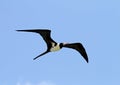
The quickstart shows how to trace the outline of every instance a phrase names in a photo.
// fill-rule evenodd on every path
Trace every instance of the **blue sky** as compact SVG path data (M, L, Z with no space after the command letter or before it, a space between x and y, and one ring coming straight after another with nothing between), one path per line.
M120 57L120 38L119 40L120 32L120 0L58 0L60 1L52 0L0 0L0 30L1 28L0 35L0 76L0 85L119 85L120 83L119 78L120 80L120 67L119 69L120 61L119 63ZM23 29L31 29L38 28L47 28L52 30L52 38L58 42L81 42L85 47L89 57L89 63L86 63L84 59L75 51L71 49L63 49L58 52L52 53L47 54L38 59L34 61L32 59L41 53L46 50L46 44L38 34L30 33L23 33L17 32L14 30Z

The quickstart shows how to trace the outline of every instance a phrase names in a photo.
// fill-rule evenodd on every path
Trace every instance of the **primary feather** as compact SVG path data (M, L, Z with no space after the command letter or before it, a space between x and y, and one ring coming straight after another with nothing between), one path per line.
M84 59L88 62L88 57L86 52L85 49L81 43L73 43L69 44L65 44L63 47L71 48L76 50L82 55Z

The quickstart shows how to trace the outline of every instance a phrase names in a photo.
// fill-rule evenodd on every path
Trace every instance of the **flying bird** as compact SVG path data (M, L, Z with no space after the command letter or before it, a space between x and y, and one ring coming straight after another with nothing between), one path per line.
M43 55L50 52L54 52L59 50L63 48L63 47L70 48L74 49L80 53L86 61L88 64L88 57L85 49L81 43L58 43L51 38L51 30L45 29L32 29L28 30L17 30L15 31L22 32L31 32L40 34L45 42L46 42L47 46L47 50L33 59L34 60Z

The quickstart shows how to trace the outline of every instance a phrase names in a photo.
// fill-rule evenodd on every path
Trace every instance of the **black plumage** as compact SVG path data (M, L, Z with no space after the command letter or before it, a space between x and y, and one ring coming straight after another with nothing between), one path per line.
M32 29L28 30L17 30L15 31L26 32L31 32L40 34L46 43L47 45L47 50L43 53L34 58L34 60L43 55L49 52L56 51L60 50L62 47L71 48L77 50L83 57L86 61L87 63L88 61L88 57L85 49L81 43L56 43L51 37L51 30L45 29Z
M88 57L86 52L85 49L81 43L72 43L70 44L65 44L63 47L71 48L77 50L84 58L88 63Z

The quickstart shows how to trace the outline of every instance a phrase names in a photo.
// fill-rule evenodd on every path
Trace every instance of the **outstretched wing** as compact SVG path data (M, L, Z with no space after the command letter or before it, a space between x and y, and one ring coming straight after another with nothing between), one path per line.
M87 62L88 64L88 57L86 52L85 49L81 43L73 43L69 44L65 44L63 47L71 48L77 50L83 57Z
M52 44L53 43L57 44L51 37L51 30L45 29L31 29L29 30L15 30L17 31L30 32L32 32L40 34L45 41L47 45L48 49Z

